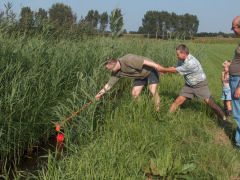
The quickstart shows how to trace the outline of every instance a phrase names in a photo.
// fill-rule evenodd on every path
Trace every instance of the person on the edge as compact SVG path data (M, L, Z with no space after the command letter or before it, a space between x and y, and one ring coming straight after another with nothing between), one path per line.
M235 138L237 148L240 149L240 43L235 50L235 55L229 68L230 80L230 84L232 100L233 118L234 120L237 124L237 126ZM235 33L236 35L240 35L240 16L236 16L238 17L235 17L232 23L232 29Z

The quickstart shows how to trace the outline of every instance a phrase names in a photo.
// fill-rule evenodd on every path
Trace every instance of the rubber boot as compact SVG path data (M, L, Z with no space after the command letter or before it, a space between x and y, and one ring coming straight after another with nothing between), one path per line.
M208 104L210 107L215 113L215 115L216 113L218 117L222 119L220 120L223 120L223 118L225 115L225 114L222 110L214 101L212 97L210 97L209 100L209 104Z

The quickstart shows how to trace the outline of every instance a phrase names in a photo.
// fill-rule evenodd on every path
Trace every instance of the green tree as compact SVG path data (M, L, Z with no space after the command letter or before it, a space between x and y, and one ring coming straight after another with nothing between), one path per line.
M164 40L165 36L166 35L168 34L170 30L171 20L171 16L168 12L164 11L160 12L159 13L159 23L161 28L160 31L162 33L162 37Z
M10 16L12 7L13 7L12 3L8 2L9 3L4 3L5 9L6 9L5 12L6 17L5 18L5 23L8 24L9 24L10 20Z
M96 30L97 29L98 21L99 23L99 18L100 16L98 11L96 10L90 10L85 18L86 22L88 22L90 26L91 27Z
M110 28L112 33L114 33L111 35L115 36L116 34L120 34L122 30L123 26L123 17L121 11L121 9L115 9L111 12L110 21Z
M4 22L4 11L0 11L0 24Z
M197 16L191 15L187 13L186 14L178 16L177 21L177 25L176 30L179 34L183 36L184 40L185 39L187 35L188 38L189 36L191 37L195 34L197 33L199 22Z
M104 32L108 24L108 16L107 12L103 12L100 16L100 32Z
M170 40L171 38L176 32L176 31L178 24L178 15L177 14L173 12L173 13L170 14L169 27L168 32L170 36Z
M68 6L63 4L64 3L55 3L57 4L53 4L51 8L49 10L49 15L50 21L55 23L57 27L58 28L62 29L66 28L70 28L76 21L76 17L73 15L71 7Z
M141 31L142 29L143 33L148 33L148 34L152 33L151 34L155 32L155 26L156 20L154 16L154 12L152 11L147 11L142 20L142 26Z
M189 37L191 37L195 34L197 33L199 24L199 21L197 17L198 16L187 14L184 15L185 25L186 23L187 34L191 36Z
M190 35L190 37L197 32L199 23L197 16L192 15L188 14L182 15L178 15L174 13L169 13L165 11L160 11L162 12L156 11L147 11L142 20L142 25L143 26L139 27L139 33L146 33L151 34L155 33L155 37L158 38L158 34L161 33L163 38L169 35L170 35L170 39L173 34L176 34L183 35L184 38Z
M37 13L36 11L34 15L35 17L35 24L37 27L42 26L45 21L47 21L48 18L47 11L41 8L40 7Z
M155 36L157 39L159 32L161 32L162 26L160 15L161 14L157 11L147 11L142 20L142 30L144 33L151 34L155 33Z
M20 23L20 27L25 31L28 31L32 29L34 24L33 13L33 11L31 11L30 7L23 7L21 10L19 22Z

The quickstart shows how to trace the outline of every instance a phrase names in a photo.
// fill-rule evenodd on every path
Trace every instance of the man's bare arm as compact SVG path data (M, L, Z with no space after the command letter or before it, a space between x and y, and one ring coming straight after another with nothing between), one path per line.
M166 73L164 72L173 73L177 73L178 72L176 68L174 67L165 68L162 66L158 64L157 71L162 72Z
M110 90L111 87L107 84L109 83L105 84L103 89L101 89L95 97L96 100L99 100L103 94L105 94L106 91Z

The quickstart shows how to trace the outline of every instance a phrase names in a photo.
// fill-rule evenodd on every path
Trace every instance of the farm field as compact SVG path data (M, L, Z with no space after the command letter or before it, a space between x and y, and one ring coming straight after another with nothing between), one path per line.
M160 83L158 89L161 99L160 112L155 112L151 97L148 90L144 90L139 101L135 102L131 96L132 80L122 80L107 94L99 101L94 101L94 96L107 81L110 75L104 68L103 62L108 56L120 57L126 54L131 53L148 57L165 66L173 66L178 62L175 53L176 46L183 43L190 47L190 53L199 59L207 75L209 87L216 102L221 105L221 65L224 60L232 58L236 44L219 42L209 43L176 40L166 41L125 37L115 40L108 38L92 38L79 42L62 41L56 42L35 38L27 41L24 39L12 40L1 38L0 55L1 67L0 82L5 85L0 87L1 104L0 129L1 144L0 151L0 162L5 168L10 160L16 165L26 150L30 152L39 143L47 140L54 133L54 122L63 120L89 101L93 102L90 106L70 120L64 127L65 141L65 148L60 159L56 161L54 152L49 153L47 165L40 166L38 171L32 172L16 171L15 178L56 179L147 179L146 174L153 174L155 179L236 179L240 178L240 155L233 147L232 142L235 125L230 133L226 134L219 124L217 118L206 106L203 102L196 100L186 102L176 113L171 115L167 113L171 104L177 96L184 84L183 76L167 74L160 77ZM6 170L2 178L8 179Z

